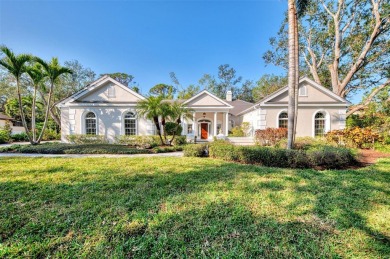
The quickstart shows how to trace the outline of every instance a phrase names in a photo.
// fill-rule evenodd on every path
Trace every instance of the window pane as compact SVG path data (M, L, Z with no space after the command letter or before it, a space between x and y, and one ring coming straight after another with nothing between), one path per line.
M88 135L96 135L96 117L94 113L90 112L86 115L86 117L85 121L86 133Z
M287 128L288 126L288 114L286 112L282 112L279 116L279 128Z
M315 115L315 122L314 120L315 126L315 136L324 136L325 132L325 115L322 113L320 112Z

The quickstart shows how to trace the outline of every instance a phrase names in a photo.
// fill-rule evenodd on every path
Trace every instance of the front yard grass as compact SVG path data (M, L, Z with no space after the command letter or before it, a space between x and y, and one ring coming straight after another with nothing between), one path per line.
M75 158L0 158L0 257L91 257L95 258L110 257L162 258L167 257L248 257L289 258L293 257L330 258L341 257L386 258L390 253L390 158L382 159L376 165L356 170L331 170L325 171L270 168L230 163L219 160L196 158Z

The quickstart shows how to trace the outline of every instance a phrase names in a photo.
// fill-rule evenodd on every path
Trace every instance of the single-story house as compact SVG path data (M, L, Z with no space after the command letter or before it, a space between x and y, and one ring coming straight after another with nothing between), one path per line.
M128 87L108 76L103 76L80 91L63 100L57 105L61 111L61 140L67 142L66 135L79 134L104 135L110 142L115 142L115 137L121 135L156 135L156 130L153 122L137 115L136 106L138 101L146 99L140 94L135 92ZM232 127L238 126L243 122L248 122L250 126L250 134L254 135L255 129L264 129L268 127L287 127L287 86L254 104L239 100L232 100L232 93L228 91L224 100L205 90L182 103L193 110L193 116L182 121L183 130L182 134L190 138L196 138L206 140L211 140L218 135L227 136ZM349 102L307 78L300 79L297 136L317 136L334 129L341 129L345 127L345 115Z
M4 128L8 122L11 127L12 131L12 134L16 134L25 132L25 130L21 123L21 122L16 121L15 119L8 116L2 113L0 113L0 128Z

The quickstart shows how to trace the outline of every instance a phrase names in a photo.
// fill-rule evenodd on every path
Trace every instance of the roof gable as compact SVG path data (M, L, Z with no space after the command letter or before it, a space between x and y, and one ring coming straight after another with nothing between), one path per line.
M199 93L193 97L182 103L188 107L198 108L205 107L212 107L229 108L229 109L234 107L231 105L214 95L207 91L208 90L204 90Z
M298 104L313 104L332 105L336 104L345 105L351 105L348 101L341 97L337 95L328 89L308 78L306 77L300 79L299 83L299 87L307 87L307 96L298 96ZM286 86L267 96L255 104L251 107L243 111L239 115L244 114L252 110L257 106L263 107L269 105L286 105L288 102L288 86Z
M66 105L68 103L92 102L97 103L110 103L137 102L146 98L139 94L112 78L108 76L103 76L97 80L76 93L60 102L59 105L60 106Z

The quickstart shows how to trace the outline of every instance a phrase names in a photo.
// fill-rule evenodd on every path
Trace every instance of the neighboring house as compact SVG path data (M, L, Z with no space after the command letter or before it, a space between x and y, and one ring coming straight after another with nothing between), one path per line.
M108 76L103 76L80 91L62 101L57 105L61 111L61 140L67 142L66 136L72 134L80 134L103 135L111 142L115 142L115 137L121 135L156 135L156 130L153 122L137 115L136 106L138 101L146 98ZM211 140L217 135L227 136L230 129L235 126L239 126L243 122L249 122L251 126L251 134L257 129L269 127L285 127L284 116L283 112L287 110L286 94L286 87L255 104L238 100L232 101L232 92L228 91L226 100L221 99L209 92L204 90L187 100L183 101L184 105L193 110L193 117L182 121L183 130L182 134L190 138L198 137L198 139ZM345 114L348 102L310 80L306 78L301 80L300 100L297 132L298 136L315 136L311 132L311 125L318 124L318 131L323 124L322 133L330 129L343 128L345 124Z
M20 133L25 132L25 130L23 126L22 127L21 122L19 122L12 118L2 113L0 113L0 128L3 128L8 122L10 125L12 130L12 134L16 134Z

